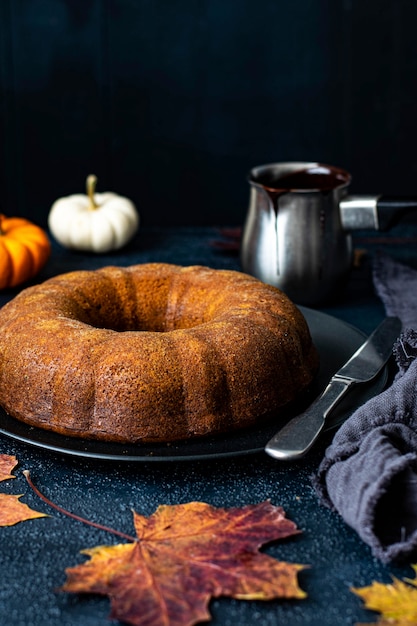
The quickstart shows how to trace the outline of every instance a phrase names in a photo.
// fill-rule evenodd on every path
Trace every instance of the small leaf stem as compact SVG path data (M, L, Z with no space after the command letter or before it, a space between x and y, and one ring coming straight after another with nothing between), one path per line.
M90 208L91 210L95 210L97 209L97 205L94 198L95 191L97 183L97 177L93 174L92 174L87 177L86 184L87 195L89 199L90 203Z
M133 537L122 532L111 528L101 524L95 523L82 517L70 512L49 500L45 495L41 493L39 489L35 486L30 476L29 470L23 470L23 473L29 485L36 495L47 504L59 512L65 515L78 521L99 529L106 531L119 536L131 542L136 542L137 538Z

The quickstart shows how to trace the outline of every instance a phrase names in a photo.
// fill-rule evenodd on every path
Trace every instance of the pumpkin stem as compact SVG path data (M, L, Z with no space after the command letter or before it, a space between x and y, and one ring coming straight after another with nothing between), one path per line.
M89 199L90 203L90 208L94 211L97 207L97 205L94 198L95 191L97 183L97 177L94 175L89 175L87 178L86 183L87 195Z
M2 227L2 223L5 216L2 214L0 214L0 236L5 235L5 232Z

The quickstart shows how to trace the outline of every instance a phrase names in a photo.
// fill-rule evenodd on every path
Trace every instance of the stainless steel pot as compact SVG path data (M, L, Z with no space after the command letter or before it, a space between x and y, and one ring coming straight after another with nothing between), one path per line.
M243 231L241 258L243 270L281 289L296 303L311 306L323 303L336 295L344 285L352 264L352 245L350 232L359 229L387 230L406 212L417 208L417 198L390 198L379 195L350 196L347 191L352 178L347 171L333 166L314 162L283 162L254 167L249 174L250 194L249 207Z

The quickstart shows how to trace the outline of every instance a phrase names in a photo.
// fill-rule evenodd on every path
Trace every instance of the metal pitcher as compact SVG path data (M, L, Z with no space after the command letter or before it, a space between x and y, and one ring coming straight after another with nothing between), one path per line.
M348 196L348 189L352 176L341 168L314 162L284 162L257 166L249 173L250 201L242 236L241 259L243 270L281 289L296 303L311 306L323 303L337 295L346 281L352 265L352 244L350 232L358 229L387 230L405 213L417 208L417 198L396 198L379 195Z

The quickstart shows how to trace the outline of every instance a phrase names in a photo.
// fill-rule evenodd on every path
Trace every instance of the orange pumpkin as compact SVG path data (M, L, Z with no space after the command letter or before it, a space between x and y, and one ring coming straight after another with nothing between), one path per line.
M51 248L47 234L38 226L23 218L15 217L7 217L0 214L0 289L13 287L34 277L42 268L50 256Z

